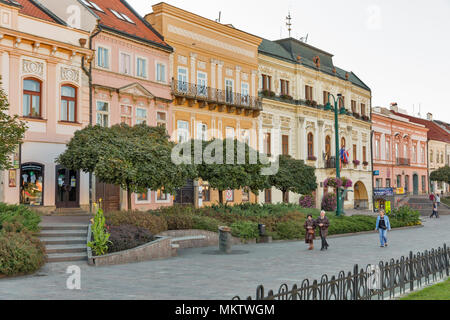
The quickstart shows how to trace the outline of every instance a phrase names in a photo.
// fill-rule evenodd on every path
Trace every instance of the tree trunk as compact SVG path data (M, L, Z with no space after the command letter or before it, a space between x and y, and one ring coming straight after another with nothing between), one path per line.
M219 190L219 202L220 204L224 204L223 201L223 191L221 190Z
M132 197L132 193L130 189L130 186L127 186L127 203L128 211L132 211L132 205L131 201Z
M283 203L287 204L288 202L287 195L287 191L282 191Z

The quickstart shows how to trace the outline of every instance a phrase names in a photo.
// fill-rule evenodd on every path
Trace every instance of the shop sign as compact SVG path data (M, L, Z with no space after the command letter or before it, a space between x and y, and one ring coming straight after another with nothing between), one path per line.
M392 188L378 188L374 189L374 195L376 196L383 197L394 196L394 189Z

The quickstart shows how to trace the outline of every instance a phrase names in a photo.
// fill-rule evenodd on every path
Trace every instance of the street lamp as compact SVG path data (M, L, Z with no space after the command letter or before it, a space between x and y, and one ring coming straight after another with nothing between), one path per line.
M328 98L328 102L324 109L324 110L329 111L331 110L330 97L332 97L334 101L335 124L336 154L336 178L340 180L340 151L339 144L340 146L339 135L339 123L338 121L339 115L343 115L347 114L344 104L344 99L341 94L338 94L336 100L335 96L329 93ZM336 215L340 217L343 211L341 205L343 201L342 196L341 198L342 193L340 188L336 188L337 196L337 206ZM338 103L342 100L343 107L338 111Z

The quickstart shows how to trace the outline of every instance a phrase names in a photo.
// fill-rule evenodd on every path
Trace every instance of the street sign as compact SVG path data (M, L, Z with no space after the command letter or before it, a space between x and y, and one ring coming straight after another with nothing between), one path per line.
M386 214L390 214L391 212L391 203L390 201L386 201L385 204L385 210Z
M379 170L375 170L377 171L374 171L374 176L379 176L380 175L380 171Z

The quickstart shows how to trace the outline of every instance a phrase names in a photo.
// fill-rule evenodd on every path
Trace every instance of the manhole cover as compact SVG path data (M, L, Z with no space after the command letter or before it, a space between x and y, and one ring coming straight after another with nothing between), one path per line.
M232 250L232 252L228 254L218 250L213 250L215 251L207 251L203 252L203 254L208 255L221 255L225 256L230 255L242 255L251 253L249 251L239 250Z

